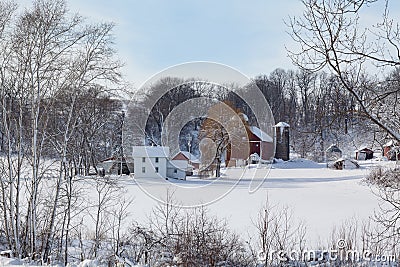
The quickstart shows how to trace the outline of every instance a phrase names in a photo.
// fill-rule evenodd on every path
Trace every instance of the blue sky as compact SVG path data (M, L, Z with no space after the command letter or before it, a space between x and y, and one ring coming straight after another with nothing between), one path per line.
M189 61L213 61L229 65L249 76L254 76L261 73L268 73L277 67L290 68L291 64L286 56L285 45L292 42L285 32L286 28L283 21L289 14L297 14L301 8L299 1L293 0L269 1L271 0L258 1L196 0L192 1L178 0L164 1L160 0L140 1L123 1L87 0L68 0L71 11L76 11L94 21L113 21L117 24L115 32L119 55L126 65L124 72L129 81L138 86L152 75L169 66Z
M125 64L123 72L127 80L137 88L148 78L154 74L170 66L190 61L214 61L234 67L246 75L252 77L263 73L267 74L279 67L287 69L293 68L284 46L293 47L293 42L286 32L288 30L284 23L288 16L300 15L303 9L299 0L254 0L250 1L226 0L120 0L113 1L105 0L67 0L68 6L72 12L77 12L95 22L112 21L116 23L115 34L116 47L120 58ZM367 15L372 20L381 17L381 12L370 8ZM400 16L398 0L392 1L391 7L397 13L391 12ZM31 2L26 0L22 2Z

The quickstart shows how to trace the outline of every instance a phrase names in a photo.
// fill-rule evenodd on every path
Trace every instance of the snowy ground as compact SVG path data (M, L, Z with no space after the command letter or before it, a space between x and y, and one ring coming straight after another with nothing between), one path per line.
M131 212L136 220L145 222L148 215L157 202L154 198L165 199L166 191L174 191L178 202L189 205L200 203L207 203L211 212L223 218L227 218L232 228L247 237L254 229L252 221L256 218L258 212L268 197L270 203L286 206L292 209L296 219L305 221L308 229L308 239L311 244L326 240L330 236L332 228L339 225L348 219L354 217L361 221L373 215L374 209L378 209L378 200L367 185L362 185L361 181L373 166L395 164L391 162L366 161L361 163L361 169L343 170L334 170L326 168L326 164L319 164L306 160L298 160L273 164L271 170L265 169L259 178L268 173L266 180L255 193L249 193L249 186L253 189L261 183L262 179L248 179L251 170L245 173L241 180L233 179L230 172L230 179L225 177L219 180L209 180L205 181L197 178L190 178L186 181L160 181L159 179L134 182L126 176L123 182L131 195L135 197L135 203L132 207ZM240 176L242 172L241 168L234 171ZM148 191L145 193L140 187Z
M295 220L302 220L306 223L308 234L308 245L315 245L328 239L334 226L338 226L346 220L354 217L361 221L373 215L374 209L378 209L378 200L369 187L360 182L370 169L382 165L391 165L395 162L373 161L360 162L361 169L335 170L326 168L326 164L319 164L308 160L298 159L294 161L274 163L271 168L256 169L254 165L248 169L236 168L225 172L221 179L201 179L197 177L188 177L188 181L164 180L159 178L136 181L132 176L122 176L118 178L129 196L134 198L134 203L130 209L131 218L141 223L146 223L152 210L158 203L156 199L165 199L167 193L174 192L174 198L186 207L202 203L207 205L211 213L227 219L232 229L243 235L243 238L247 238L255 232L253 221L268 197L270 204L286 206L292 209ZM24 264L16 260L7 259L0 257L0 266L19 266ZM84 179L83 182L90 186L92 181Z

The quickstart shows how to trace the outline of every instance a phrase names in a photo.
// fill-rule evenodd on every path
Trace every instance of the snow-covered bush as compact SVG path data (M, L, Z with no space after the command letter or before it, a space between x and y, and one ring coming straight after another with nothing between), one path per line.
M136 264L143 264L151 266L215 266L219 263L224 262L229 266L247 266L251 261L250 255L246 249L245 244L239 237L239 235L230 230L226 220L210 215L206 208L202 207L190 209L181 209L170 197L170 201L164 204L160 204L155 208L150 217L147 225L142 225L137 223L133 223L123 241L121 256L129 259Z
M372 185L375 185L382 189L387 188L389 191L389 189L394 190L400 190L400 168L393 168L387 169L383 168L379 168L373 169L370 173L366 178L366 182Z

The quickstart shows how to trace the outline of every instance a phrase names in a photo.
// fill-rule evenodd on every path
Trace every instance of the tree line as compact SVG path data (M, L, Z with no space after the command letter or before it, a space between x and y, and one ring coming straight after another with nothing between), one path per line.
M292 151L304 158L309 158L320 162L324 161L324 152L331 144L337 144L348 156L362 145L366 145L380 149L390 139L395 139L389 132L375 124L368 116L351 93L346 90L337 75L323 71L313 72L304 69L292 70L286 70L277 68L268 75L259 75L252 79L252 83L257 86L268 102L276 122L283 121L291 125L290 143ZM146 143L150 145L160 145L164 122L173 109L188 100L205 97L227 103L239 112L246 114L251 125L257 125L253 112L245 101L238 96L237 92L239 91L245 94L251 85L240 87L236 85L217 85L204 82L199 83L192 80L185 80L169 77L159 81L143 91L139 101L134 105L132 113L138 113L147 106L151 107L145 129ZM202 118L195 118L186 124L178 134L181 150L188 150L187 142L189 134L193 143L191 149L195 154L199 154L198 134L207 116L205 111ZM377 82L374 77L364 76L364 82L370 86L379 85L381 91L392 91L398 82L399 69L395 69ZM206 104L199 99L197 105L192 108L201 110ZM160 89L166 92L159 100L155 96ZM381 113L388 117L390 112L382 109ZM365 97L369 96L366 90Z
M113 23L88 24L81 16L69 13L64 0L44 1L33 1L33 7L20 12L14 2L0 1L0 110L1 120L0 124L1 212L2 236L7 247L15 252L19 257L46 258L52 253L56 233L62 235L60 241L68 237L68 223L64 223L61 232L58 232L58 215L65 212L65 218L71 217L72 193L72 177L78 174L87 175L100 159L119 148L121 141L115 130L122 127L121 103L113 97L109 88L116 87L120 81L119 69L121 64L115 57L115 51L112 45L112 35ZM47 178L55 181L49 194L42 191L50 186L43 182ZM63 203L69 208L64 209Z

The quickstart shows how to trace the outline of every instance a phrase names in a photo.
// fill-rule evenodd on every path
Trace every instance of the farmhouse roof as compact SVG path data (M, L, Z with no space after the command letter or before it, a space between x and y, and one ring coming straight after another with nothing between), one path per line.
M372 151L372 152L374 151L367 146L359 146L361 147L354 152L370 151Z
M133 157L144 157L155 158L153 157L168 158L169 156L169 147L157 146L134 146L133 149L133 154L132 152Z

